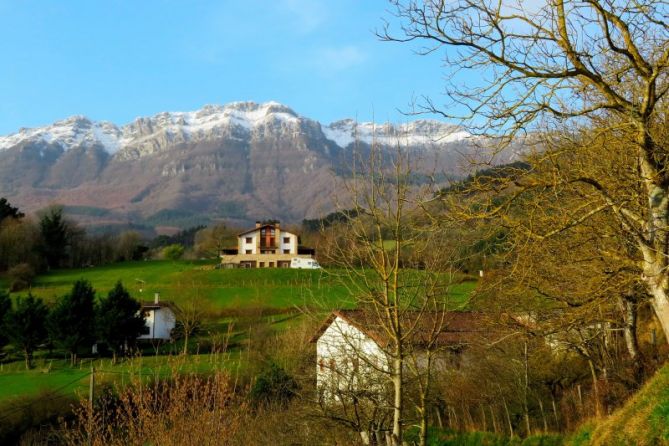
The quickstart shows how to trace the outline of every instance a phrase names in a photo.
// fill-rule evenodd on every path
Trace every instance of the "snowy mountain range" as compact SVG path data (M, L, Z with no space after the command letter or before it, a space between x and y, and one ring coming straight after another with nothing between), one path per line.
M159 140L174 144L184 142L197 142L215 137L236 137L242 139L267 127L280 128L284 131L299 131L305 127L315 130L320 129L325 137L343 149L357 141L370 144L375 140L380 144L391 145L399 143L403 145L438 145L465 140L472 135L456 126L437 121L421 120L399 125L364 122L358 123L350 118L323 126L316 121L300 116L287 106L274 102L259 104L251 102L236 102L225 105L206 105L200 110L189 112L163 112L148 118L141 117L129 124L121 127L107 121L94 122L83 116L74 116L44 127L21 129L16 133L0 137L0 150L8 149L27 142L57 144L65 150L76 147L98 145L111 155L121 152L133 152L139 157L151 154L161 147L152 141Z
M236 102L225 105L209 105L192 112L163 112L150 117L141 117L122 127L106 121L92 121L83 116L74 116L40 128L24 129L0 138L0 194L28 212L57 201L95 223L113 223L119 221L150 221L170 225L170 215L176 220L232 218L242 220L270 217L293 221L314 217L330 211L335 172L342 172L347 156L355 147L365 149L374 143L388 147L401 146L419 153L427 160L424 167L455 177L462 173L456 158L468 149L475 138L458 126L437 121L419 120L398 125L388 124L360 123L347 119L325 125L298 114L287 106L277 103Z

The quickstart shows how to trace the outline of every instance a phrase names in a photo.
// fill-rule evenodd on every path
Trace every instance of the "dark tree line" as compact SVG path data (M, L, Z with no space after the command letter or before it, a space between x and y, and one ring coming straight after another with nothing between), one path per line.
M89 282L80 279L73 286L71 291L50 308L41 299L30 294L26 297L18 297L13 305L7 292L0 292L0 349L9 343L17 350L22 352L25 359L26 369L32 367L33 354L40 348L46 346L54 346L67 352L73 364L81 351L91 351L91 346L97 342L107 345L115 360L118 354L133 346L139 336L146 332L144 316L141 312L141 304L130 295L120 282L103 298L96 302L96 293Z
M141 260L149 249L137 232L129 231L118 234L90 235L85 230L65 215L61 207L55 206L38 213L36 218L27 217L4 198L0 198L0 272L6 271L9 277L12 291L28 288L36 273L57 268L73 268L106 264L119 261Z

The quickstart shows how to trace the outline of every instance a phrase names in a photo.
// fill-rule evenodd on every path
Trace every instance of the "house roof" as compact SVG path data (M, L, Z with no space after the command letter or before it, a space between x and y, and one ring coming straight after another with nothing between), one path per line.
M421 314L417 311L406 311L404 315L402 326L406 332L410 332L412 340L411 342L414 346L427 345L431 340L440 345L456 345L470 343L477 337L482 336L486 330L483 313L464 311L441 311L425 312ZM381 347L387 346L390 342L389 334L381 325L377 316L372 312L360 310L335 310L328 316L310 342L316 342L338 316L339 317L365 334Z
M153 301L147 301L141 302L141 310L153 310L163 308L168 308L175 312L178 311L178 308L174 302L170 301L164 301L162 300L157 303Z
M238 234L237 236L239 237L259 230L266 227L275 228L276 230L276 225L272 224L263 224L262 226L256 227L253 228ZM294 233L293 232L282 229L279 226L279 230L283 233L287 233L295 235L298 235Z

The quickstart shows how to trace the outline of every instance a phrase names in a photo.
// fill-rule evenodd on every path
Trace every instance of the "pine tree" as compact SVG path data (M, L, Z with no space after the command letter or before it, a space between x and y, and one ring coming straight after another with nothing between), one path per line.
M19 212L18 208L11 206L7 199L3 197L4 198L0 198L0 224L4 219L9 218L19 219L25 216L23 213Z
M54 344L70 353L71 364L75 363L77 354L82 347L93 344L95 336L94 328L95 316L95 310L94 306L95 292L90 283L84 280L78 280L74 285L71 292L63 297L54 308L49 316L48 323L48 329L50 337Z
M40 221L40 230L43 241L42 252L49 268L55 268L59 267L64 259L67 258L68 239L68 231L67 224L63 217L62 209L58 208L52 208L47 214L43 215Z
M105 343L112 350L115 363L116 357L126 346L131 346L135 344L137 338L142 334L146 333L147 329L145 325L144 316L141 312L141 304L136 300L132 298L119 280L115 286L101 302L97 309L96 324L98 331L99 340Z
M0 290L0 349L7 344L8 340L6 333L5 322L7 316L11 309L11 300L8 293L4 291Z
M16 303L16 307L8 313L5 319L5 328L10 341L24 352L26 368L30 369L32 365L33 352L47 339L46 321L48 310L41 298L35 298L30 294L25 298L17 298Z

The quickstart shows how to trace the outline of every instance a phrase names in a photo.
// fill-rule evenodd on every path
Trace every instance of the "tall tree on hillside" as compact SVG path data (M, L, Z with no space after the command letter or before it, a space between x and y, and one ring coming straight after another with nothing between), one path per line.
M217 258L220 254L222 249L226 247L235 247L237 242L236 234L240 232L221 223L213 226L201 229L195 234L194 243L194 248L195 252L198 257L206 257Z
M427 442L434 361L439 345L436 340L450 322L446 311L449 305L450 269L450 251L442 242L441 233L421 211L421 204L430 187L418 190L412 187L412 164L407 154L398 147L397 153L389 154L374 146L368 158L356 156L352 177L347 184L352 210L342 211L339 223L327 228L324 235L332 240L326 256L329 263L337 267L327 273L346 287L351 298L366 315L365 327L382 334L385 339L382 348L388 363L380 366L346 333L340 333L355 355L353 362L374 370L381 375L381 387L391 389L388 396L379 398L378 392L365 388L362 392L345 390L339 395L340 407L333 415L366 433L363 441L374 435L370 426L380 427L390 420L391 446L402 445L406 426L414 422L420 428L419 441L422 446ZM349 367L345 359L329 366L333 375ZM351 388L346 380L334 385L340 390ZM411 388L417 389L418 396L410 399ZM371 387L378 387L378 380Z
M32 365L33 352L47 339L46 323L48 310L41 298L35 298L30 294L24 298L19 297L16 301L15 308L10 311L5 319L5 326L7 334L12 344L24 352L26 369L30 369Z
M55 268L59 267L68 255L67 251L68 247L68 226L64 218L62 208L58 207L53 207L44 214L40 220L40 230L42 238L42 252L49 268Z
M94 306L95 292L90 283L84 280L78 280L73 286L69 294L63 296L51 312L48 319L48 330L50 338L55 345L69 352L71 363L75 363L77 354L82 347L90 346L95 341L95 310Z
M97 308L96 322L98 339L107 344L113 353L113 359L115 363L118 354L127 346L133 346L140 335L148 332L145 322L144 316L141 312L141 304L130 296L119 280L112 290L108 293L107 297L101 300Z
M202 330L203 324L207 316L212 311L210 303L200 295L199 288L192 289L182 291L180 295L187 296L180 304L176 312L176 324L174 330L176 337L183 338L184 343L182 351L184 355L188 354L189 341Z
M3 290L0 290L0 349L6 345L8 341L6 330L6 318L9 313L11 309L11 300L8 293Z
M6 198L2 197L0 200L0 224L7 218L11 218L18 219L24 217L24 214L17 209L19 208L11 206L11 205Z
M563 127L567 122L587 127L595 120L610 123L608 130L613 133L619 132L623 143L609 151L629 160L621 175L632 175L642 187L637 201L617 196L608 183L595 175L571 179L599 197L598 203L587 203L572 212L567 223L536 234L528 223L526 230L533 237L549 237L567 227L580 224L597 214L604 213L623 229L633 243L632 260L639 254L643 281L665 332L669 338L669 148L666 143L666 98L669 91L669 25L666 20L669 9L667 2L652 0L625 2L594 0L552 0L541 2L459 0L446 2L438 0L391 0L401 28L395 30L390 22L379 34L384 39L392 41L419 41L426 44L425 54L447 49L447 66L453 71L478 71L481 81L471 85L448 85L447 94L457 107L440 107L428 98L422 103L423 110L450 117L449 109L466 110L464 118L476 130L509 137L546 128L547 122ZM547 187L524 182L526 188L534 191ZM501 212L503 207L493 206L490 211Z
M21 263L27 263L31 265L34 270L40 270L44 264L38 248L41 246L41 237L39 229L30 218L17 219L11 218L6 218L0 225L0 269L10 268Z

